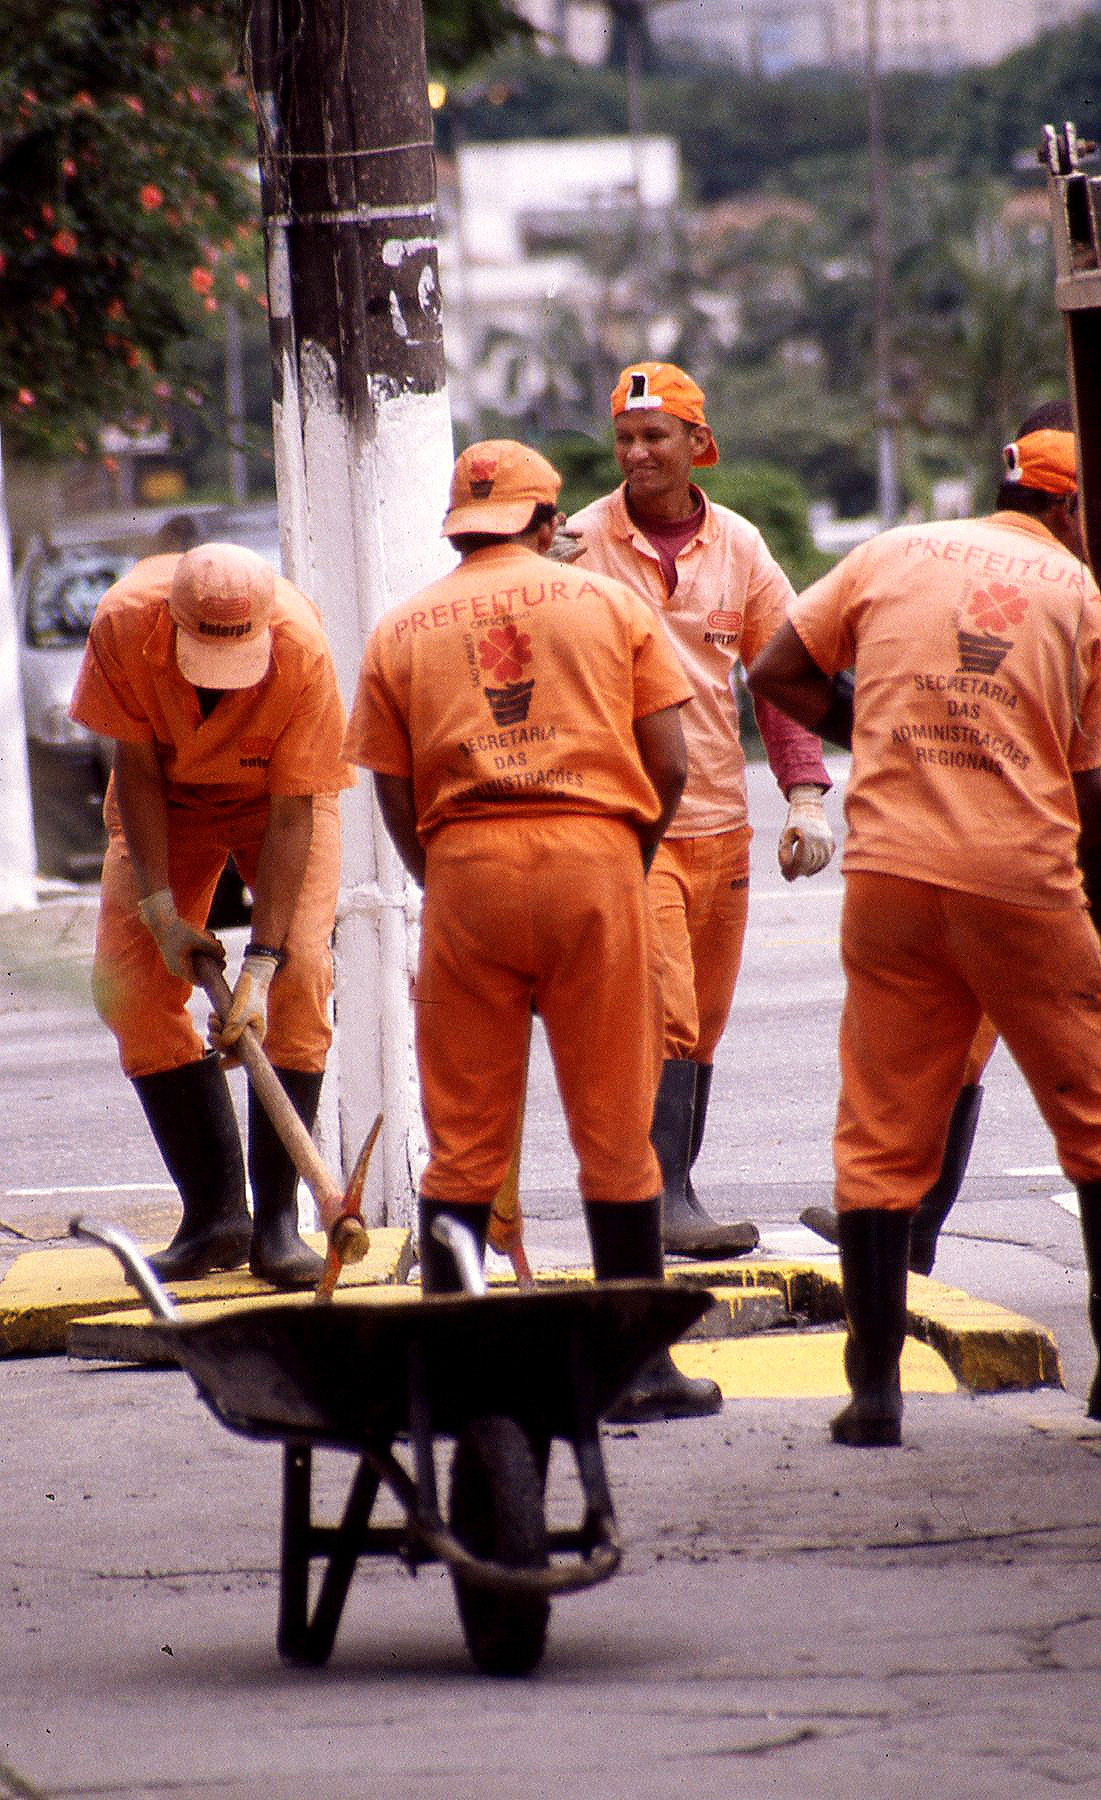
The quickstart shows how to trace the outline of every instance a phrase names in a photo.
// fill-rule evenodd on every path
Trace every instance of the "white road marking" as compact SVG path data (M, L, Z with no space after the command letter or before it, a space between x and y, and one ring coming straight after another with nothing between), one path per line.
M0 1193L0 1204L4 1199L27 1198L48 1198L54 1196L81 1194L156 1193L177 1193L175 1186L168 1183L141 1182L137 1183L121 1183L100 1185L84 1184L43 1188L9 1188Z

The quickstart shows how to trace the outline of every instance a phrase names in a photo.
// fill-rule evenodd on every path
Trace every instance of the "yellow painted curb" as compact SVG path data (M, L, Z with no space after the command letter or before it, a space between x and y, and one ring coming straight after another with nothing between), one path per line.
M1064 1385L1058 1348L1052 1332L1032 1320L926 1277L910 1274L907 1293L908 1334L938 1352L960 1384L977 1393ZM817 1323L833 1323L843 1319L840 1266L833 1258L804 1263L788 1259L741 1259L720 1263L668 1263L667 1278L715 1288L779 1286L791 1312Z
M847 1398L850 1392L843 1366L844 1331L768 1332L750 1337L679 1342L671 1352L676 1365L686 1376L706 1376L717 1382L725 1399L821 1398ZM957 1383L943 1358L927 1345L907 1337L900 1362L903 1392L948 1394L957 1391Z
M148 1320L146 1302L126 1281L116 1256L105 1248L74 1245L66 1248L29 1252L16 1259L0 1284L0 1355L45 1354L65 1351L67 1330L73 1321L110 1313L134 1313ZM368 1255L359 1263L345 1267L338 1287L359 1288L404 1283L412 1262L411 1237L405 1229L372 1228ZM272 1300L274 1290L244 1269L215 1273L198 1280L169 1284L169 1290L182 1307L206 1301ZM304 1234L304 1240L321 1253L326 1248L324 1233Z

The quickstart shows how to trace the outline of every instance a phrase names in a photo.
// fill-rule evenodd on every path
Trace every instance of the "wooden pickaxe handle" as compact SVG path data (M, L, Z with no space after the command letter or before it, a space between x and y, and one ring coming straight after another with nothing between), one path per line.
M315 1199L323 1228L328 1232L344 1212L344 1192L326 1166L259 1041L251 1030L245 1030L232 1048L247 1071L250 1082L297 1170ZM191 960L197 976L219 1018L226 1019L232 1002L232 995L219 964L213 957L196 952Z

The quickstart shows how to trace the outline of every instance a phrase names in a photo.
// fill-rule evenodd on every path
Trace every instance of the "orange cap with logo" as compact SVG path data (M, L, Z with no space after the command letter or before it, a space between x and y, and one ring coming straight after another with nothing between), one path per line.
M689 424L704 427L710 436L707 447L692 458L693 466L709 466L719 461L719 451L706 419L703 390L677 366L666 362L645 361L630 365L622 371L611 396L611 410L613 418L627 412L662 410Z
M267 672L271 653L270 622L274 608L275 578L273 566L255 552L233 544L213 542L199 545L181 556L174 572L168 600L168 610L176 625L176 662L183 676L197 686L219 689L242 689L258 684Z
M488 440L471 445L458 457L452 475L448 510L443 523L442 536L450 537L470 533L508 536L525 530L537 504L556 504L562 478L547 460L529 447L512 440Z
M1040 428L1005 446L1003 450L1007 482L1059 496L1077 493L1078 479L1075 436L1072 432Z

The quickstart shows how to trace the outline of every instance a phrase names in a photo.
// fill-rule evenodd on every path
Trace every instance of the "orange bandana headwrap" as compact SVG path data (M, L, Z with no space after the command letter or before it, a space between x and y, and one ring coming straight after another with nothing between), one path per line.
M1007 481L1024 487L1058 495L1076 493L1078 485L1075 435L1071 432L1048 429L1041 429L1027 434L1019 440L1006 445L1003 451Z

